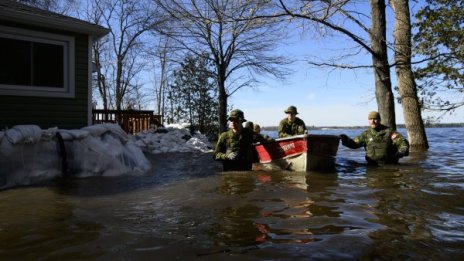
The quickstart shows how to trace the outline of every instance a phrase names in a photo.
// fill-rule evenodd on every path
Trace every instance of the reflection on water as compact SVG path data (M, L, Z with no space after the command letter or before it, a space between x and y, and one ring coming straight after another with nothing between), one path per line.
M46 254L53 259L65 259L69 256L69 252L77 245L86 244L97 238L99 233L103 226L96 222L76 219L73 214L74 206L65 198L58 195L47 189L41 188L27 188L4 192L0 199L0 208L2 212L0 216L0 243L1 241L0 254L2 260L37 260L40 255ZM86 252L78 251L73 251L72 258L79 259L92 259L100 255L100 250L96 249L90 249Z
M67 179L37 186L0 191L0 257L4 260L168 260L176 259L227 260L458 260L464 256L464 145L462 140L464 129L460 128L427 129L431 150L424 153L413 153L399 164L375 168L366 166L363 150L350 150L340 146L334 173L271 171L237 172L222 173L220 164L211 160L211 154L172 154L149 156L155 167L152 174L111 178ZM326 130L327 134L346 133L352 137L362 130Z

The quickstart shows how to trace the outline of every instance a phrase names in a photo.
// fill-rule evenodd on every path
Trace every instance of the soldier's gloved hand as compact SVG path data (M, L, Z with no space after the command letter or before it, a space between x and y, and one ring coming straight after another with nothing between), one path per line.
M341 134L340 137L342 141L342 144L346 144L349 140L349 137L347 135L343 134Z
M234 151L236 152L230 152L226 154L226 159L231 160L236 160L238 157L238 152Z
M406 152L404 152L398 151L397 153L396 151L396 156L397 158L401 158L408 155Z

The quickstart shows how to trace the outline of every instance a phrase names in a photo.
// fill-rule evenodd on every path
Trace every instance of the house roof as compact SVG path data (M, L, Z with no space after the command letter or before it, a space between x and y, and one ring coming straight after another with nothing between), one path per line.
M0 0L0 20L4 20L39 26L47 28L58 29L79 33L87 34L93 36L94 38L98 38L102 37L108 33L109 29L99 25L90 23L86 21L63 15L16 2L12 0Z

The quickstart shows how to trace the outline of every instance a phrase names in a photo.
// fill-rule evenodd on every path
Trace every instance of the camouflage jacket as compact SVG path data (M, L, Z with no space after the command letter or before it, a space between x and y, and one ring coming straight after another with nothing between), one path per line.
M267 135L263 134L253 134L253 143L260 143L268 141L273 141L274 139Z
M247 162L252 162L253 158L252 152L253 148L252 144L253 142L253 132L247 128L243 128L239 134L235 134L231 129L221 134L216 145L214 156L215 160L221 160L228 161L226 155L231 152L238 152L238 159L234 161Z
M366 158L368 162L375 162L394 163L398 162L397 151L407 156L409 153L409 142L399 133L381 124L377 129L370 128L362 133L353 140L352 140L345 146L355 149L360 147L364 147L366 151Z
M306 128L304 121L297 117L294 122L289 122L287 118L281 120L278 129L278 134L279 138L288 137L296 135L305 134Z

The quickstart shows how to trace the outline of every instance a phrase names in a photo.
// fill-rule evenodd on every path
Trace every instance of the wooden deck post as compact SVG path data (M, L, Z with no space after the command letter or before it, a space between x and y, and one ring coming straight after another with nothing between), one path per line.
M92 109L92 124L111 123L118 123L125 132L132 134L148 130L151 124L155 124L158 125L162 124L162 119L161 115L156 115L150 110L112 110Z

